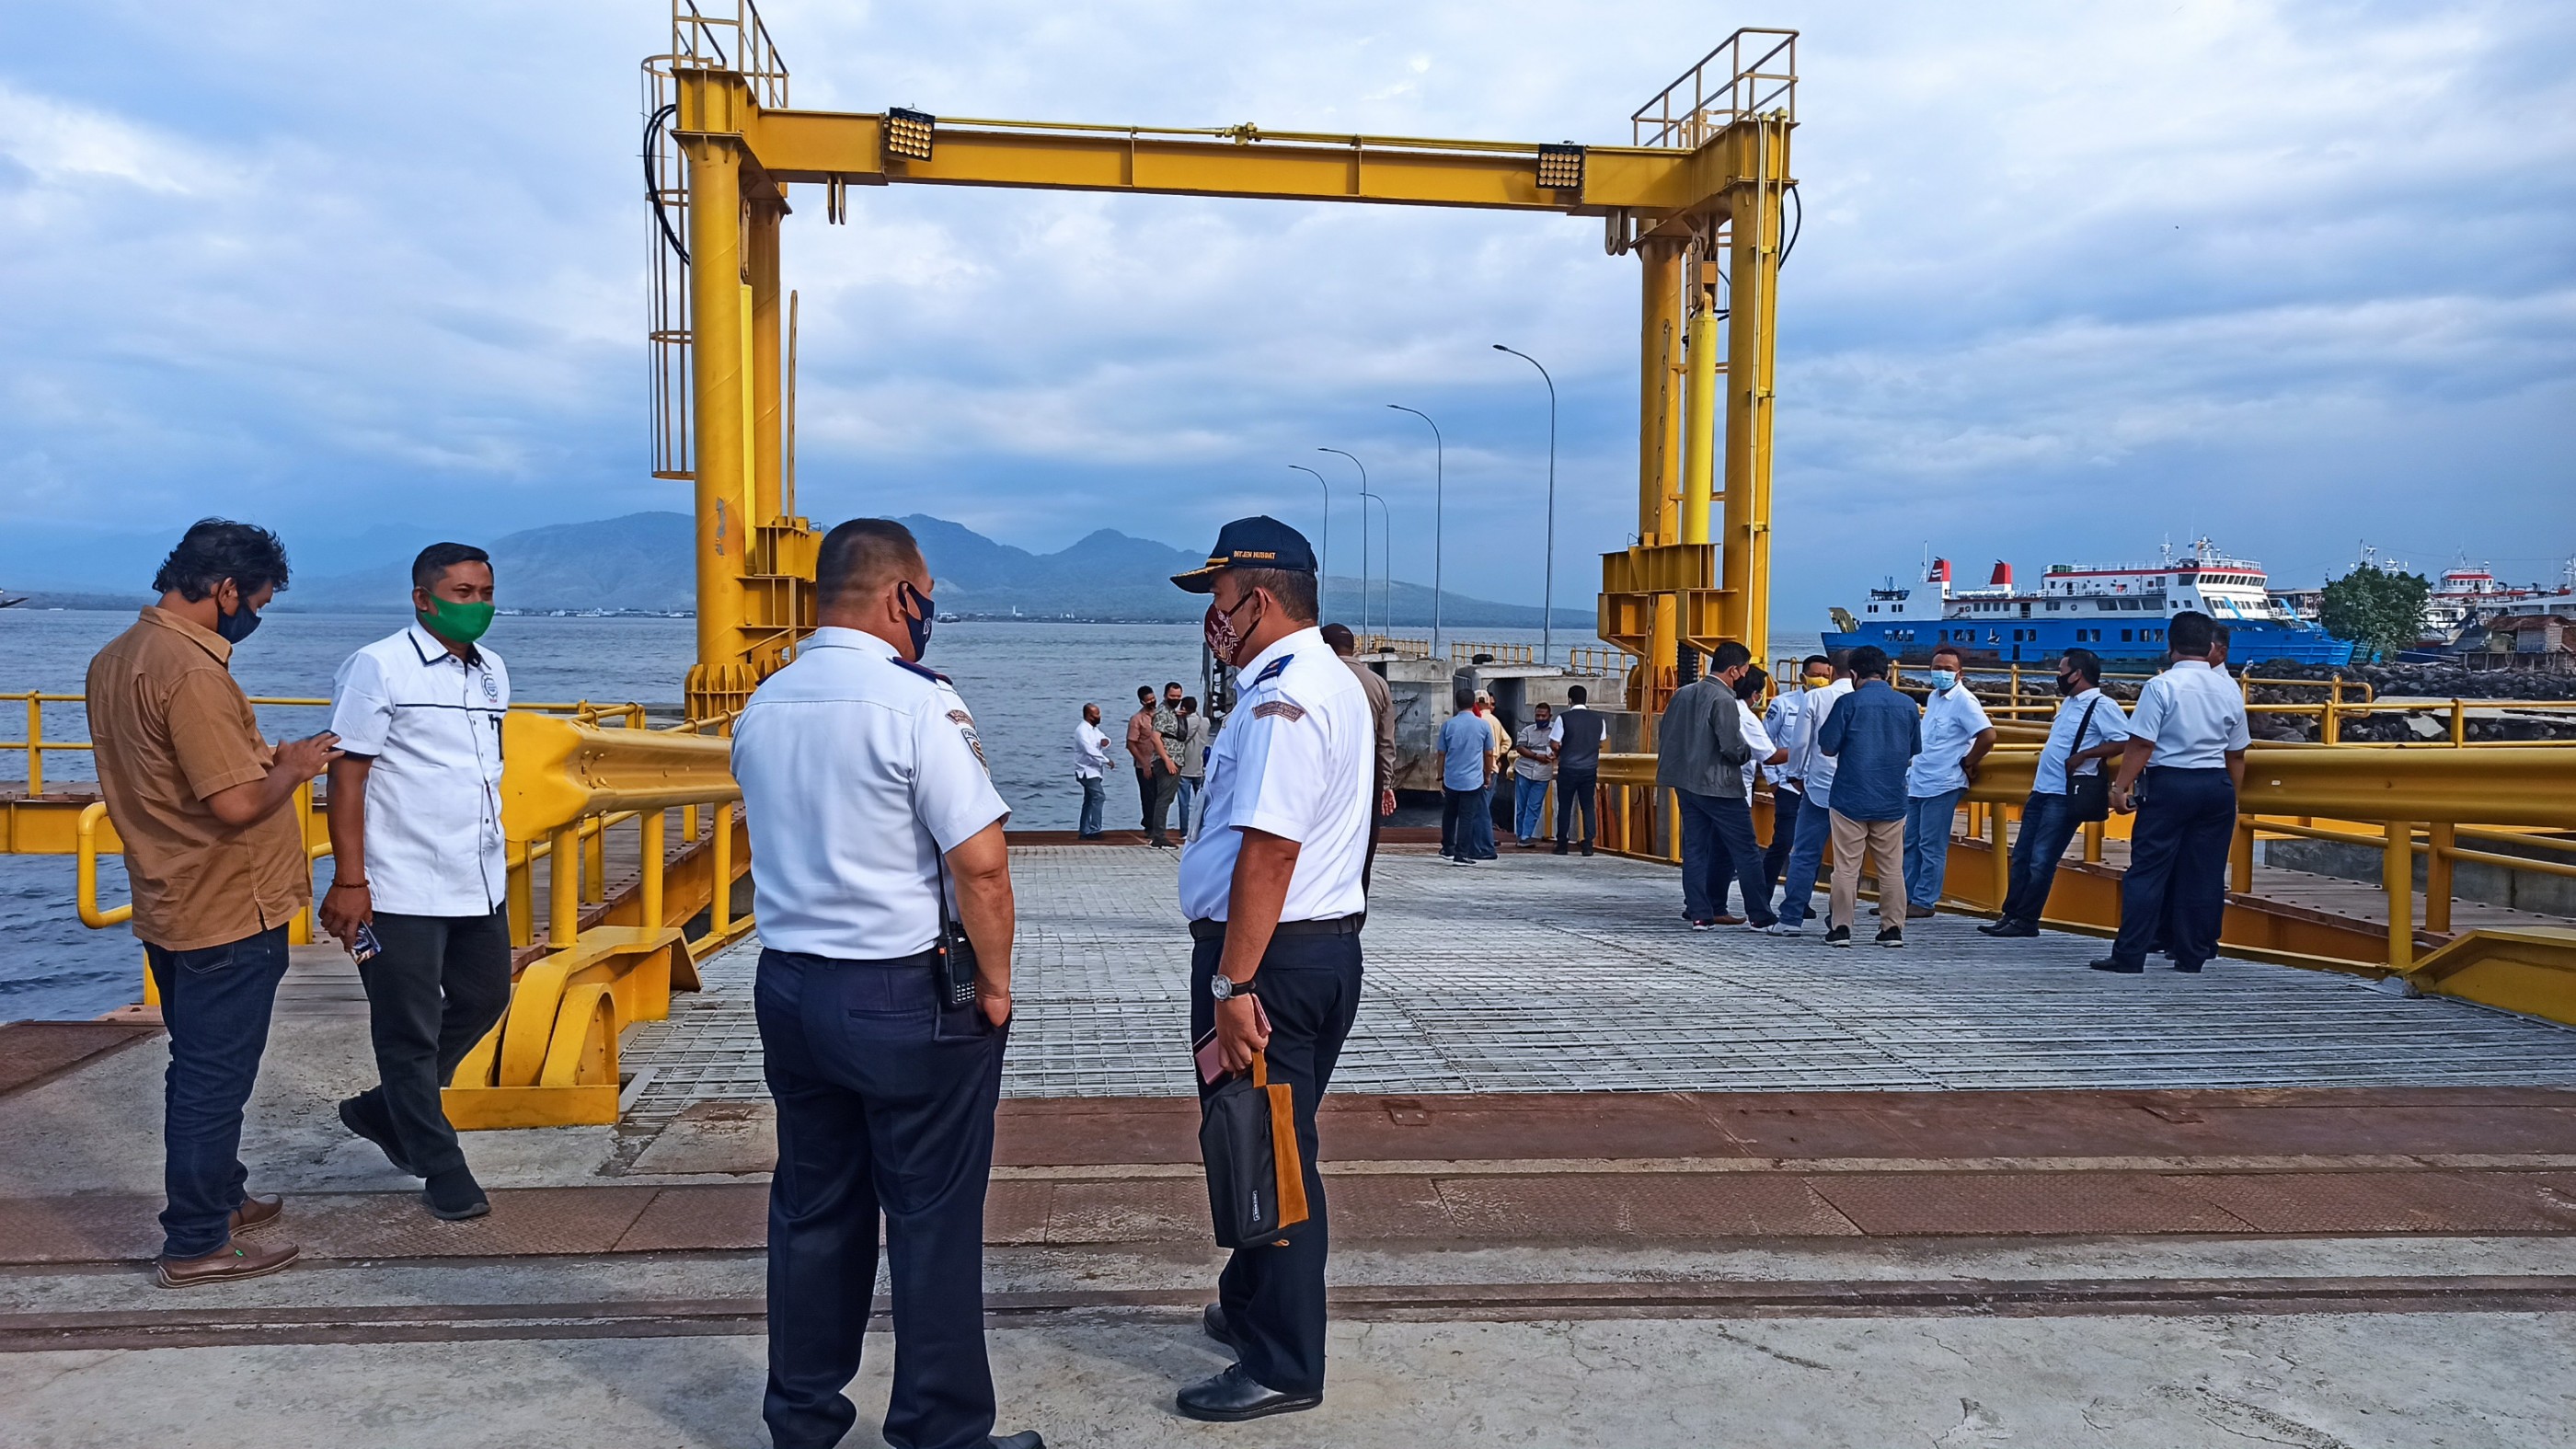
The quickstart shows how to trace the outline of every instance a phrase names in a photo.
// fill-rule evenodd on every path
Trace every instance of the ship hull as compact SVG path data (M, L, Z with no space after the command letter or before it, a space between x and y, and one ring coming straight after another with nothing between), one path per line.
M1877 645L1902 664L1928 664L1933 650L1947 643L1961 649L1970 664L2036 663L2053 660L2070 647L2088 648L2109 664L2163 664L2168 651L2161 622L2153 619L2125 627L2040 618L2002 621L1932 620L1869 621L1850 632L1826 632L1821 639L1826 651L1837 654L1862 645ZM2231 622L2229 660L2238 667L2278 659L2302 664L2338 666L2350 664L2355 645L2312 627L2291 628L2267 622Z

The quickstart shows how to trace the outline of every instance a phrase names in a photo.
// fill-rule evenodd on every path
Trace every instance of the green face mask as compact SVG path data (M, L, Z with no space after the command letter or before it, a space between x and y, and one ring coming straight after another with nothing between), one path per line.
M469 603L433 598L431 608L416 615L422 625L439 638L456 643L472 644L487 631L493 619L496 606L490 603Z

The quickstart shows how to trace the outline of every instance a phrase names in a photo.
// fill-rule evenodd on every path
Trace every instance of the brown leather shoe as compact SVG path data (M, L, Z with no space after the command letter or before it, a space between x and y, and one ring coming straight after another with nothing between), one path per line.
M173 1289L251 1279L279 1272L296 1260L300 1252L299 1245L290 1243L257 1248L232 1243L205 1256L187 1259L160 1258L156 1264L156 1278L160 1286Z
M1909 903L1907 913L1907 919L1923 919L1937 916L1937 908Z
M264 1228L274 1222L282 1215L283 1205L282 1194L250 1194L230 1213L229 1231L235 1237Z

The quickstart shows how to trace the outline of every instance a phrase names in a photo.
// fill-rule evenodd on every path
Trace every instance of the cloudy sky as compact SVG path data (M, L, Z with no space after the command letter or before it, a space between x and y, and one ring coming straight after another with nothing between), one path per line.
M2576 544L2576 17L2566 3L1766 4L1733 12L1680 4L859 4L774 0L766 9L803 106L1094 121L1620 142L1626 114L1740 22L1800 28L1803 236L1782 283L1776 542L1784 629L1935 551L1969 563L2132 557L2204 532L2302 582L2351 560L2365 540L2427 569L2466 555L2552 580ZM666 44L660 3L89 3L15 8L0 81L0 497L22 550L170 527L213 510L278 522L307 549L395 524L469 536L686 503L685 486L648 477L636 61ZM1430 578L1430 431L1386 403L1424 408L1446 429L1451 587L1536 603L1545 505L1547 393L1500 340L1545 360L1560 388L1557 600L1580 604L1634 527L1636 263L1603 255L1597 221L1390 209L896 188L858 193L850 226L824 226L819 192L799 194L786 257L804 312L800 469L811 514L934 512L1040 551L1105 526L1195 548L1225 516L1265 508L1312 528L1321 496L1296 462L1334 479L1336 571L1353 572L1361 518L1337 446L1359 454L1393 507L1397 574Z

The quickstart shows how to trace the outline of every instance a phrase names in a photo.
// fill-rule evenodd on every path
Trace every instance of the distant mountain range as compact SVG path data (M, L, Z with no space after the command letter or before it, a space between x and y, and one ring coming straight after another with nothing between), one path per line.
M902 520L920 540L936 581L934 598L945 613L1185 623L1201 616L1205 602L1173 588L1170 577L1202 564L1205 556L1103 528L1054 553L1038 554L995 541L953 522L915 514ZM680 613L694 609L693 519L677 512L643 512L605 520L536 528L503 536L489 544L506 608L537 611L593 610ZM409 556L432 539L427 532L384 526L316 550L290 537L298 577L275 607L297 611L400 611L407 608ZM141 539L97 544L69 570L61 553L49 555L50 568L16 574L45 589L31 602L132 607L141 592L101 595L137 572L150 577ZM1446 595L1442 622L1457 627L1539 627L1540 609L1452 595ZM1369 622L1388 612L1398 627L1428 627L1434 593L1398 580L1370 588ZM1336 577L1326 585L1326 616L1359 623L1360 582ZM1587 629L1595 622L1591 609L1557 608L1556 627ZM316 555L341 561L374 555L364 566L323 572ZM0 555L0 566L22 571L27 561Z

